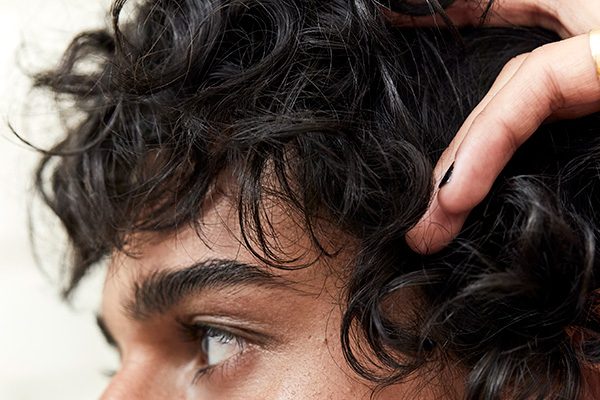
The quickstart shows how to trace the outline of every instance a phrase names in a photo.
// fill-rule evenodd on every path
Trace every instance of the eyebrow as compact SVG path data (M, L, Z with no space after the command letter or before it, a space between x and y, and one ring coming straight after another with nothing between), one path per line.
M137 320L146 320L155 315L160 314L180 303L184 299L192 295L198 295L208 289L221 289L239 286L272 287L283 287L287 286L286 282L278 276L268 272L255 266L232 260L213 259L200 262L185 268L173 270L163 270L155 272L141 281L134 284L132 299L126 303L125 307L131 317Z

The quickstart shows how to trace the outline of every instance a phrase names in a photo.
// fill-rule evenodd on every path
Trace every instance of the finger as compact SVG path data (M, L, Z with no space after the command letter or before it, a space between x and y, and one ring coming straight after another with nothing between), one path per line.
M455 26L462 26L477 25L485 10L478 1L457 1L444 10L447 15ZM386 19L395 26L416 27L446 27L446 24L440 16L436 14L424 16L412 16L395 12L385 8L383 10ZM502 24L507 26L507 23Z
M487 3L474 0L458 0L446 9L446 13L455 26L459 27L473 25L496 26L537 26L551 30L559 34L562 38L566 38L586 33L593 28L600 27L600 0L507 0L494 2L484 21L481 20L485 12ZM398 26L422 27L429 26L446 27L445 22L437 15L413 17L388 10L384 10L385 18L392 24Z
M440 192L438 198L441 207L450 214L462 213L471 209L484 198L496 178L518 147L533 134L545 119L552 115L557 115L562 118L575 118L600 110L600 83L590 53L588 35L580 36L544 46L534 51L521 65L513 76L493 98L475 119L456 154L455 178Z
M557 27L555 30L552 26L542 25L538 25L555 31L565 38L574 36L584 34L595 28L600 27L600 0L557 0L553 1L543 0L535 0L536 8L542 12L538 14L550 17L549 23ZM517 2L522 0L508 0L506 1Z
M553 9L545 4L539 4L538 0L506 0L502 2L494 2L488 11L487 3L473 0L456 1L445 9L445 13L455 26L537 26L557 31L562 28L560 21L554 18ZM445 21L437 14L432 11L433 15L417 16L412 16L393 11L384 7L383 11L387 20L396 26L415 27L446 27Z
M456 152L454 169L452 179L433 200L427 217L409 238L417 251L430 253L440 249L457 235L469 211L483 200L494 181L514 152L537 128L548 116L576 117L600 110L600 84L590 54L587 34L548 45L536 50L524 60L511 77L487 102L474 117Z
M435 253L445 247L450 240L457 235L467 215L458 214L450 215L439 208L437 201L437 189L433 195L431 203L427 211L416 226L405 236L412 249L423 254ZM486 95L482 100L473 110L467 118L455 137L441 156L433 172L434 182L440 183L454 161L456 152L477 116L484 110L487 105L513 76L529 54L529 53L514 57L503 69Z
M440 182L442 178L455 159L455 155L463 140L469 131L474 121L493 99L512 78L530 53L524 53L510 60L498 76L489 91L485 96L469 115L447 148L442 155L434 170L434 175L436 182Z

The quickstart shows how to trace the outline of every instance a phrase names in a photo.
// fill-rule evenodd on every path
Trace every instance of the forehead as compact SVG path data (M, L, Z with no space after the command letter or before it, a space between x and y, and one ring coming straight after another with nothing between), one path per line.
M323 234L319 241L330 247L329 252L337 253L335 258L324 257L316 248L310 236L290 210L275 203L265 208L269 214L267 238L270 246L280 252L276 255L291 262L280 268L266 264L249 249L241 232L237 210L228 196L220 196L217 200L205 203L200 232L191 227L169 232L140 234L130 238L130 245L126 253L120 252L112 255L105 283L105 301L117 297L122 304L130 300L137 285L156 274L181 270L196 264L214 260L224 260L250 266L271 275L279 277L290 288L317 295L322 294L325 286L330 287L329 293L337 300L339 296L338 289L340 280L352 259L350 240L340 240L341 234L333 230ZM338 251L342 246L347 250Z

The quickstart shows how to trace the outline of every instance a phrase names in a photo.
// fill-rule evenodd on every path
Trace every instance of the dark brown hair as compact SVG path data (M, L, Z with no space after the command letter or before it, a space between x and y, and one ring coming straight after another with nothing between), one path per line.
M383 385L397 383L416 370L438 364L455 364L468 370L465 395L469 399L576 399L581 392L582 370L599 362L598 274L599 195L600 141L598 116L544 126L513 158L484 202L472 213L462 233L444 252L424 258L411 252L403 237L425 212L432 192L432 165L508 59L556 38L547 32L518 29L469 29L461 32L462 40L439 30L399 30L386 25L377 2L369 0L147 0L139 2L131 19L120 21L125 0L114 1L112 28L79 34L56 69L37 76L37 86L47 88L71 105L65 112L72 117L64 139L44 156L37 174L39 191L68 231L73 253L67 296L94 264L114 251L124 249L131 234L142 231L162 231L192 224L202 235L202 202L224 170L236 180L239 218L247 246L263 261L286 268L287 260L262 209L265 195L274 195L296 211L324 257L330 256L317 239L324 222L355 238L361 244L345 290L347 307L341 330L346 358L359 374ZM406 289L415 295L415 305L398 304L397 309L411 309L407 319L389 314L389 302ZM364 357L356 357L357 343L368 343ZM50 186L44 179L51 170Z

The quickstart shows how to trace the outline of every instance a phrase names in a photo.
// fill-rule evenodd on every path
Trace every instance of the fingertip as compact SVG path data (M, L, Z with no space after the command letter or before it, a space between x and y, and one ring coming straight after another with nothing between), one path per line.
M455 181L441 186L437 194L437 202L439 207L448 215L452 215L464 212L470 206L467 202L466 196L469 196L460 191L460 186Z
M418 254L427 255L436 253L440 251L448 245L451 242L446 240L439 240L431 241L434 239L429 237L427 230L428 229L416 228L409 232L406 236L407 243L412 250Z
M425 227L426 223L421 220L421 221L407 233L405 238L408 245L414 252L421 254L428 254L428 248L427 243L425 239L426 228Z
M459 233L466 219L468 212L454 215L446 214L436 203L436 207L430 209L424 217L407 233L406 238L407 243L411 249L417 253L425 255L433 254L438 252L445 248Z

